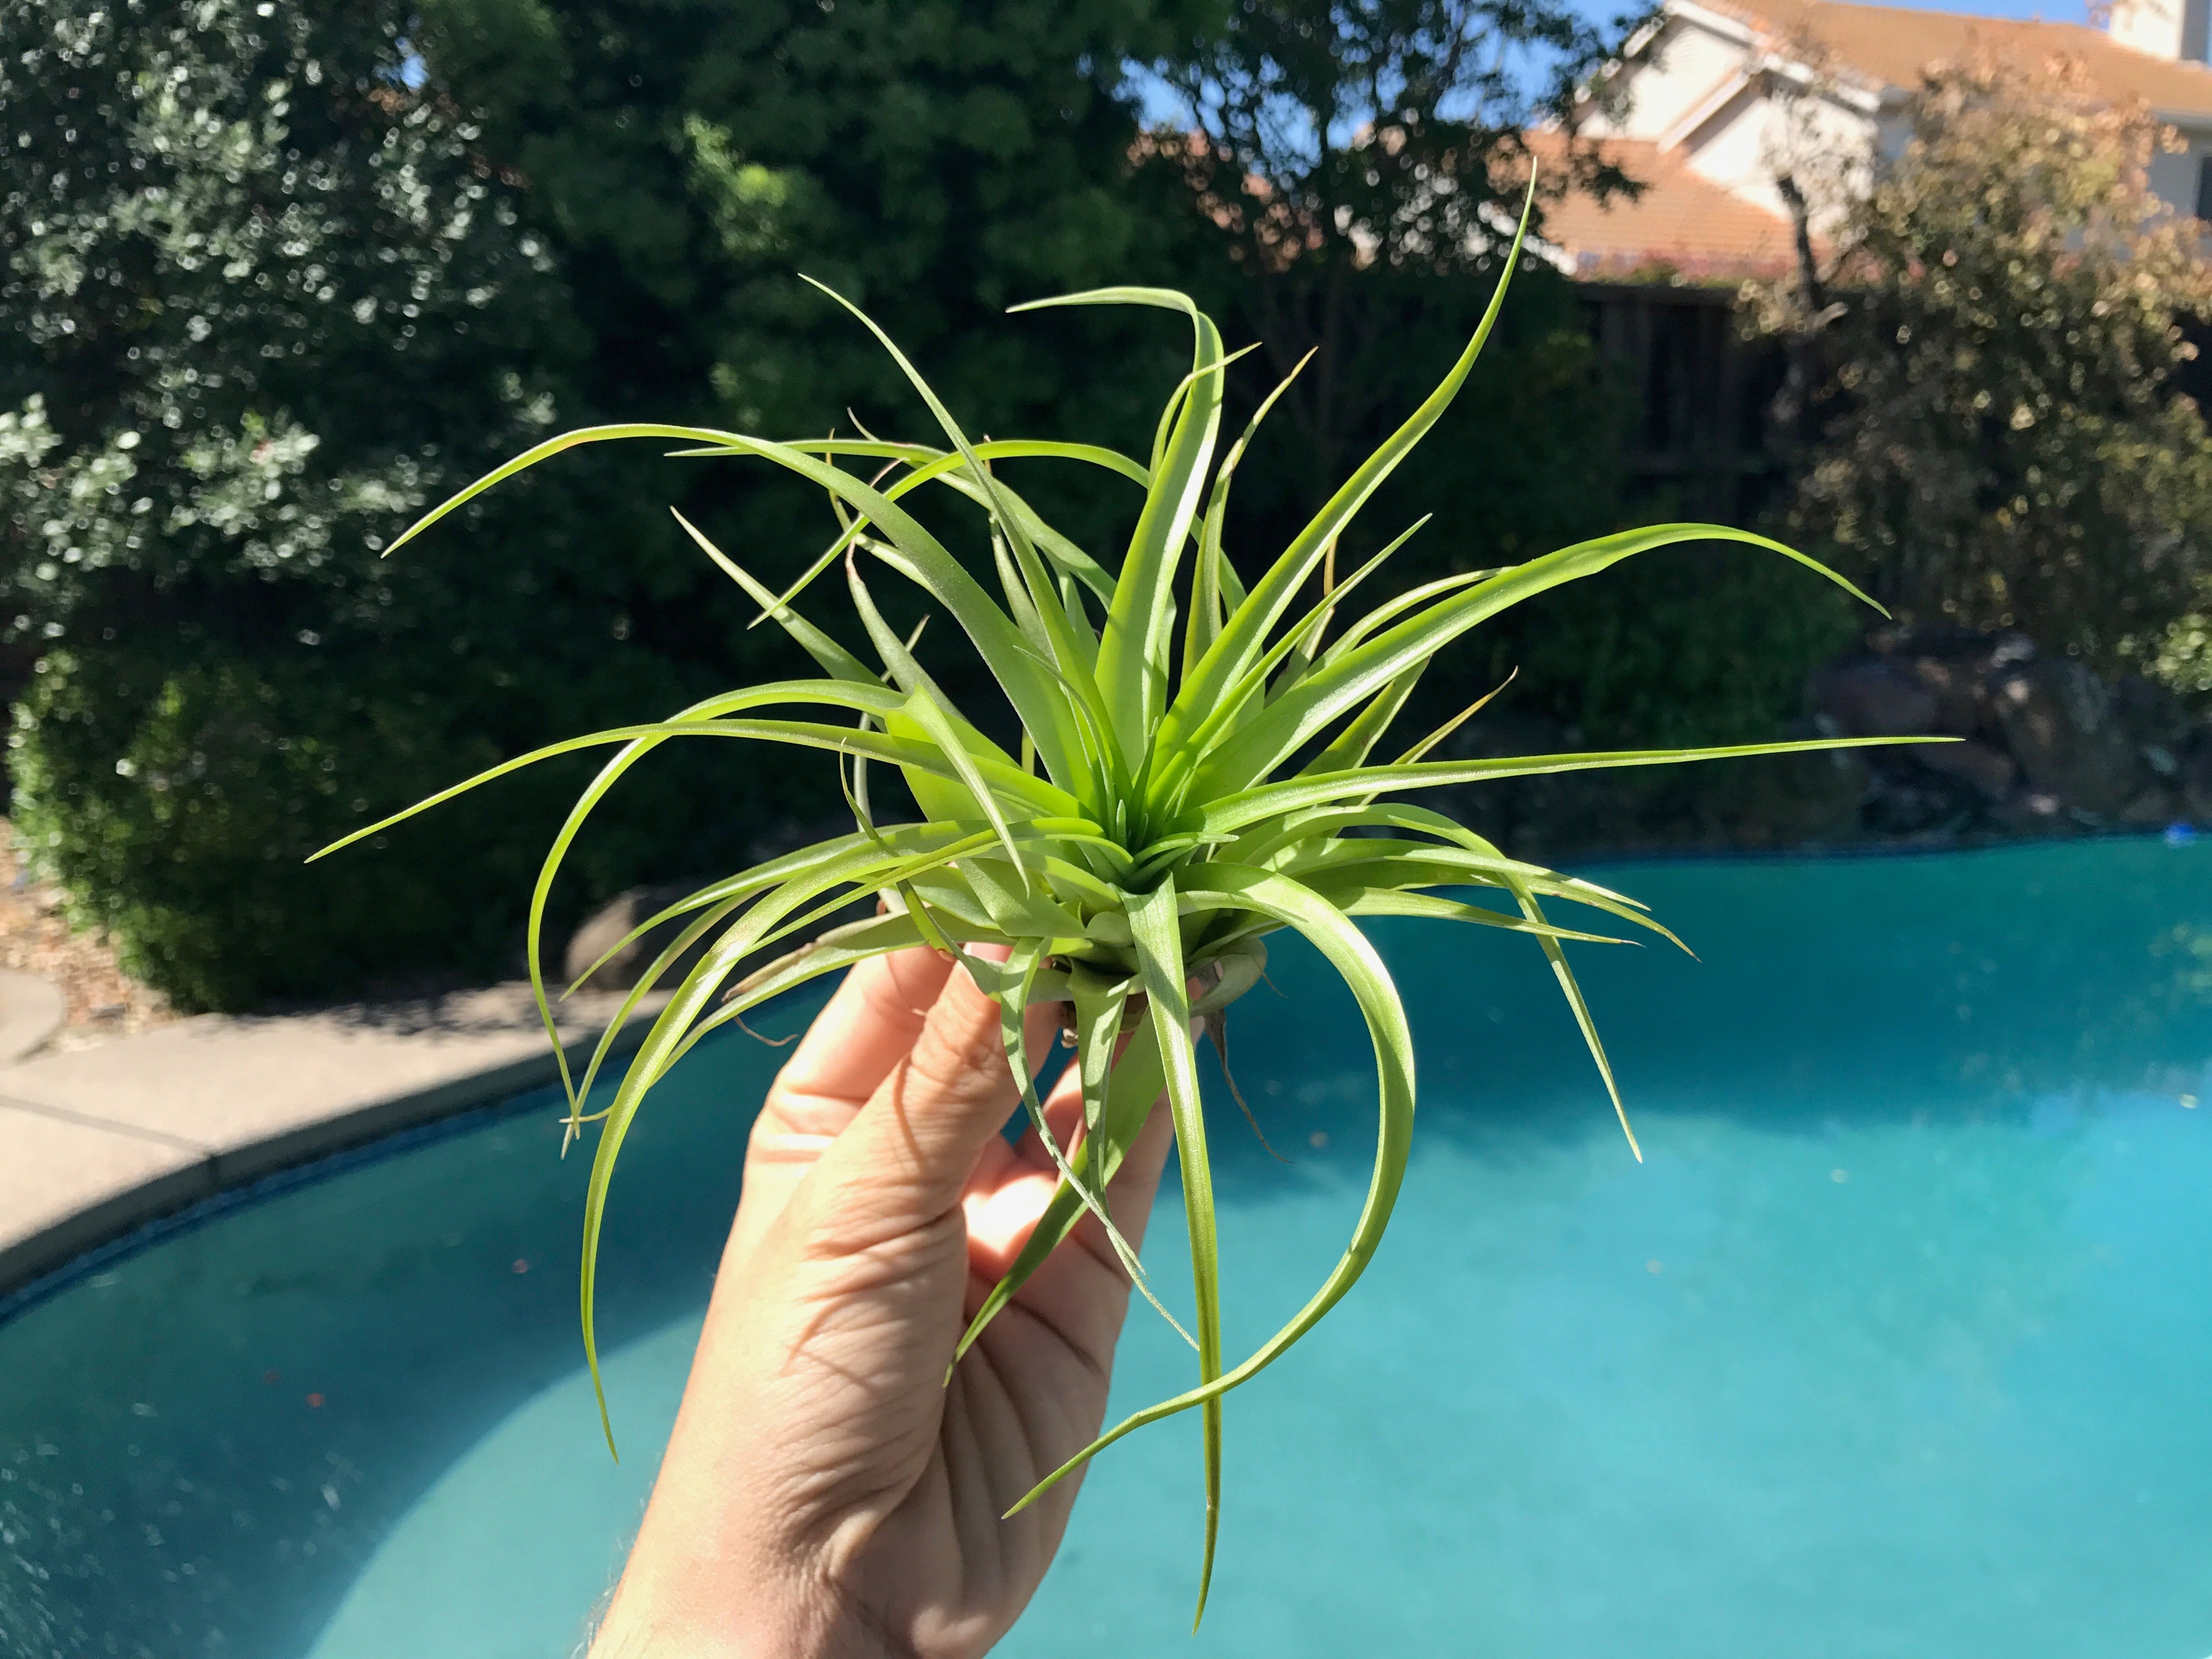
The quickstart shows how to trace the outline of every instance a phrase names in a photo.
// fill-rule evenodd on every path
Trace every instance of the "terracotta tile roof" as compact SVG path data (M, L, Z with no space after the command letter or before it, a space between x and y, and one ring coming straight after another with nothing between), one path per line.
M1713 279L1773 275L1789 268L1795 258L1788 220L1732 193L1688 168L1680 150L1662 152L1650 141L1609 139L1595 145L1604 156L1646 187L1635 201L1618 195L1604 205L1580 192L1547 205L1543 222L1545 240L1573 258L1577 276L1592 278L1668 267L1686 277ZM1550 162L1559 143L1556 134L1534 133L1529 138L1540 162Z
M2077 24L2005 20L1829 0L1759 0L1755 6L1735 0L1698 0L1711 10L1736 18L1769 37L1785 52L1791 38L1807 34L1826 45L1840 66L1881 84L1909 88L1930 63L1955 60L1979 50L2026 66L2062 53L2079 60L2094 86L2114 100L2139 98L2162 117L2212 120L2212 69L2203 64L2165 59L2114 42L2101 30Z

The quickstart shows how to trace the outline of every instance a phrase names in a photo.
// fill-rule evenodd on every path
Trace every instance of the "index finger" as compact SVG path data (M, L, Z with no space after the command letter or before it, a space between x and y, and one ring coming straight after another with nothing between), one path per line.
M834 1136L877 1090L919 1037L930 1007L943 991L954 965L927 948L916 947L869 959L853 967L807 1031L770 1090L767 1108L793 1129Z

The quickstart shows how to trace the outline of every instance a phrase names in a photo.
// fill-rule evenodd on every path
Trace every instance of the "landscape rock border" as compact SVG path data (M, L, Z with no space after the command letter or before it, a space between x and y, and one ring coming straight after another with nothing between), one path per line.
M2121 831L2212 830L2212 726L2163 688L2132 674L2109 685L2078 660L2044 653L2022 635L1948 629L1893 629L1814 672L1808 687L1808 714L1781 736L1948 740L1685 766L1534 775L1439 790L1431 802L1519 856L1552 864L1574 858L1699 853L1929 850ZM1505 707L1468 722L1436 757L1465 759L1571 753L1592 747L1574 727Z
M1867 751L1871 779L1863 812L1869 834L1911 836L1936 831L2037 836L2079 830L2212 823L2212 726L2194 718L2174 694L2136 674L2109 685L2078 659L2044 653L2023 635L1929 627L1875 635L1864 650L1823 670L1813 679L1814 723L1823 734L1862 737L1942 736L1957 741Z

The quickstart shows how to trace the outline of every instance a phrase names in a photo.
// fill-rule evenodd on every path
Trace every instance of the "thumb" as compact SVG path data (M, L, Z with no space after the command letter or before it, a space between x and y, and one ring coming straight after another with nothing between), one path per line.
M817 1164L812 1177L831 1225L867 1235L853 1242L859 1246L930 1224L956 1209L982 1151L1004 1126L1021 1096L1004 1050L999 1006L961 966L951 974L907 1055L896 1065Z

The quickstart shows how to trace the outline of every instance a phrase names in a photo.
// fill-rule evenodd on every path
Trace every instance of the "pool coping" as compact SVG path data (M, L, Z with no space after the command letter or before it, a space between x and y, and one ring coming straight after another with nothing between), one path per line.
M525 984L515 983L444 995L270 1016L203 1016L89 1048L40 1053L0 1066L0 1300L91 1251L228 1191L557 1081L560 1064ZM573 1068L586 1060L623 1000L611 993L574 997L558 1010L562 1051ZM615 1039L611 1055L626 1056L642 1041L651 1019L633 1019ZM653 997L640 1011L654 1013L664 998Z

